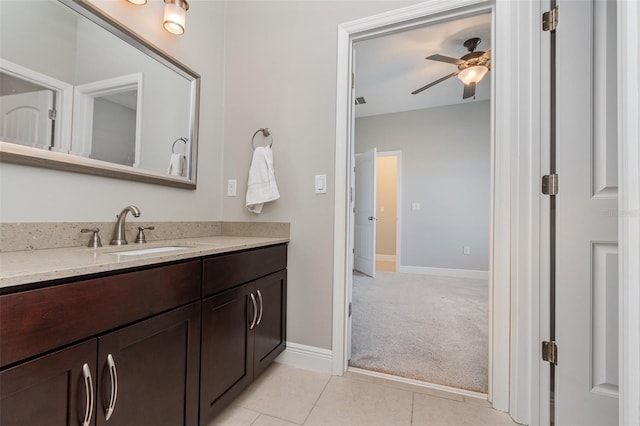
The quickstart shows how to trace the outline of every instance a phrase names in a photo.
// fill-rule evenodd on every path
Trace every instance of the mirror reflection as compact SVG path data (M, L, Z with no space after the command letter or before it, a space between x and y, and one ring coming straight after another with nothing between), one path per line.
M87 13L87 4L81 1L31 0L1 0L0 7L0 102L1 109L0 141L66 154L107 163L125 166L158 174L195 181L195 144L198 76L175 61L129 34L121 38L113 34L114 28L107 29L77 12ZM183 165L178 172L169 166L176 161L174 141L184 140L179 149Z

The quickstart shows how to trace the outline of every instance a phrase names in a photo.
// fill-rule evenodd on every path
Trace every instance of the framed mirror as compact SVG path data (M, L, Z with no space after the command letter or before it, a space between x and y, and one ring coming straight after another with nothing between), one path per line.
M103 13L85 0L1 0L0 12L0 161L99 175L192 189L196 187L197 144L200 76Z

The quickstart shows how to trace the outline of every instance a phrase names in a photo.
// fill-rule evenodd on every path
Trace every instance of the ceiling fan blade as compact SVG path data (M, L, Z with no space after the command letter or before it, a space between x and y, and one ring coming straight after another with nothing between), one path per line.
M469 84L465 84L464 87L463 95L463 99L466 99L475 96L476 87L476 83L471 83Z
M456 65L462 64L466 63L460 59L450 57L438 54L437 54L426 57L426 59L428 59L443 62L450 63Z
M410 93L413 95L417 94L435 85L459 74L459 71L456 71L439 79L432 82Z

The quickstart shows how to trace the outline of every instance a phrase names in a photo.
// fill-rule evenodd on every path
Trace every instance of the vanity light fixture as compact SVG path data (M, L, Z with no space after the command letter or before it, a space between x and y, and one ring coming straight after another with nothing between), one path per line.
M126 0L129 2L136 5L145 5L147 2L147 0Z
M186 11L190 8L186 0L164 0L165 5L164 10L164 16L163 27L169 32L173 34L179 35L184 34L185 26Z

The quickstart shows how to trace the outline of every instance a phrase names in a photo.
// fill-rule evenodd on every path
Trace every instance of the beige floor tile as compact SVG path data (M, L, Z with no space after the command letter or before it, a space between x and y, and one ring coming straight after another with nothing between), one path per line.
M259 416L257 420L251 426L297 426L297 423L292 423L287 421L263 414Z
M407 391L360 380L333 376L304 425L313 426L372 426L377 425L392 426L409 426L411 422L412 393Z
M257 412L295 423L302 424L306 419L318 398L329 381L330 375L295 368L284 364L274 363L248 388L236 399L235 404Z
M490 408L439 398L435 398L427 395L414 394L413 413L413 426L419 426L423 425L436 426L505 426L516 425L508 414L497 411Z
M230 405L212 420L207 426L251 426L260 415L260 413L235 405Z

